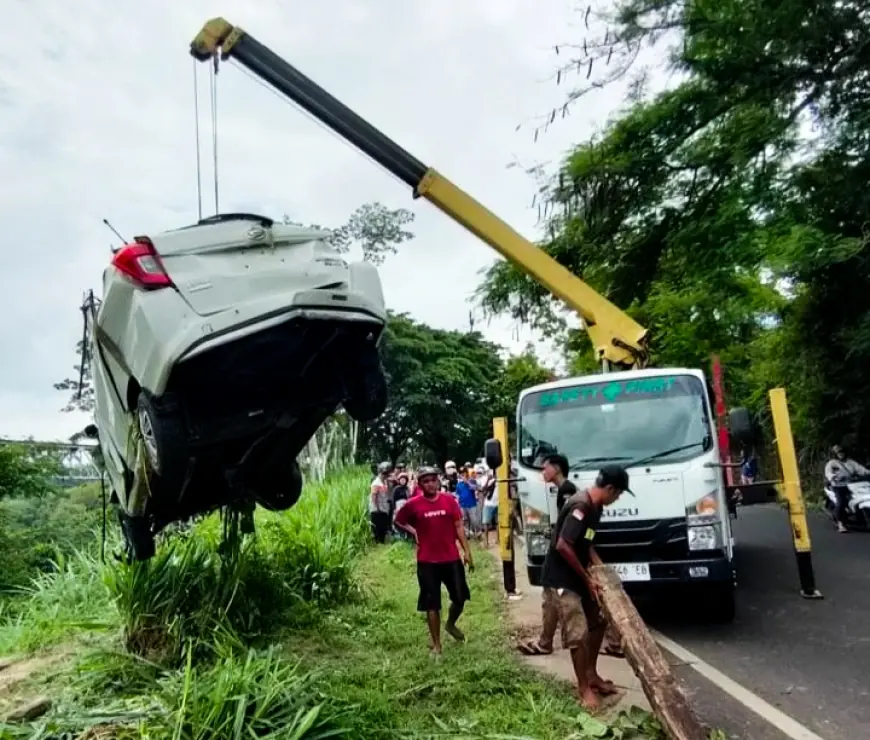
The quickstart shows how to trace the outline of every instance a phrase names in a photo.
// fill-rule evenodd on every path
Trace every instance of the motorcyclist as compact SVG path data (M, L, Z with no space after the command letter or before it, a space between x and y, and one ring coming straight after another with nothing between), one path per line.
M844 533L848 531L846 525L848 504L851 494L847 484L862 476L870 476L870 470L848 457L842 445L836 444L831 449L831 457L825 467L825 478L836 498L837 502L834 515L839 533Z

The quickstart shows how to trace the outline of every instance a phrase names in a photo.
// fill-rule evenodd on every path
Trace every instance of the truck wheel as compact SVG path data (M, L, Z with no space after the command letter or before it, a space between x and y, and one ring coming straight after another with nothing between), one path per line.
M159 408L147 393L143 391L139 395L136 410L138 425L150 470L159 478L161 485L171 496L179 494L186 476L189 459L187 437L180 410L169 404L165 410Z
M347 379L349 395L343 404L346 411L351 418L360 422L371 421L382 415L386 409L388 401L388 388L384 370L379 358L373 363L366 363L358 374Z
M702 597L705 615L710 622L716 624L727 624L733 622L736 616L736 589L732 583L712 584Z

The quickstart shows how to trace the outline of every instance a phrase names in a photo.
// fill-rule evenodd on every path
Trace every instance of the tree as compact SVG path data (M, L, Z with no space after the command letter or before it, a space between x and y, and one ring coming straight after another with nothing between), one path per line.
M94 393L90 363L87 359L83 359L84 342L80 340L76 346L76 353L79 362L73 366L74 372L74 377L69 377L53 385L57 391L63 391L70 394L66 405L61 410L65 412L79 411L88 413L92 413L94 408Z
M404 208L390 209L378 202L364 204L356 209L344 224L333 231L331 243L339 252L346 253L355 245L361 248L364 259L380 266L390 254L396 253L400 245L413 238L413 233L405 228L414 221L414 214ZM90 363L81 359L84 345L81 340L76 347L78 362L74 367L74 376L53 384L56 390L71 393L63 412L77 411L93 413L94 399ZM285 216L284 222L290 224L295 223Z
M447 459L472 460L480 454L484 440L490 435L491 419L504 409L503 366L498 347L488 342L477 332L467 333L434 329L418 322L403 314L395 314L390 317L382 347L382 356L390 387L390 401L385 414L367 426L367 445L373 459L386 459L394 462L411 448L417 448L432 461L442 466Z
M499 380L500 407L494 410L493 416L507 416L510 425L515 421L517 402L521 391L533 386L551 381L556 377L554 371L541 365L534 351L533 345L529 344L521 354L509 357L504 364L504 369Z
M748 402L762 413L769 386L788 384L798 439L819 453L841 436L864 450L870 445L870 383L864 371L870 359L870 265L867 243L870 203L865 183L870 170L870 77L865 73L870 56L870 9L857 2L734 0L718 3L684 3L677 0L620 0L606 19L607 28L573 44L561 45L560 80L576 69L583 79L568 95L567 108L586 92L616 79L635 79L625 105L594 141L577 146L541 186L545 231L542 247L652 330L654 357L661 364L705 366L712 351L723 356L732 403ZM578 365L586 340L567 329L560 310L538 285L504 262L491 268L479 292L485 308L528 320L563 341ZM666 62L679 83L656 95L645 95L642 70L634 67L642 46L667 45Z
M53 489L52 478L60 474L61 466L59 457L54 451L36 446L1 444L0 449L0 500L11 497L31 498L44 495Z

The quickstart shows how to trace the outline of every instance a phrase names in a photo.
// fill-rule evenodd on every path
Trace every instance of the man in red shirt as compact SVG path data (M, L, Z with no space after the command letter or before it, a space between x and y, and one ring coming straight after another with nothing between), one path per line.
M445 586L451 601L445 630L457 641L464 642L465 636L456 624L470 596L463 561L473 571L473 560L465 534L460 508L455 497L440 490L440 477L436 468L423 466L416 475L423 494L412 498L396 513L395 524L410 533L417 541L417 571L419 587L418 610L426 613L430 634L430 648L435 656L441 654L441 585ZM457 545L457 540L462 548L462 558Z

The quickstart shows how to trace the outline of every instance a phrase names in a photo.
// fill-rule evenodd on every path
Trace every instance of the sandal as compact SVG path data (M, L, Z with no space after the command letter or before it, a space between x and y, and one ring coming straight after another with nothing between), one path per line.
M543 647L536 641L530 641L532 642L519 643L517 649L523 654L528 656L543 655L551 655L554 651L551 649L547 649Z
M591 688L597 693L602 696L611 696L619 694L619 690L613 682L605 679L599 681L597 680L590 683Z
M613 645L607 645L600 650L600 654L611 657L618 658L625 658L624 652L619 646Z

